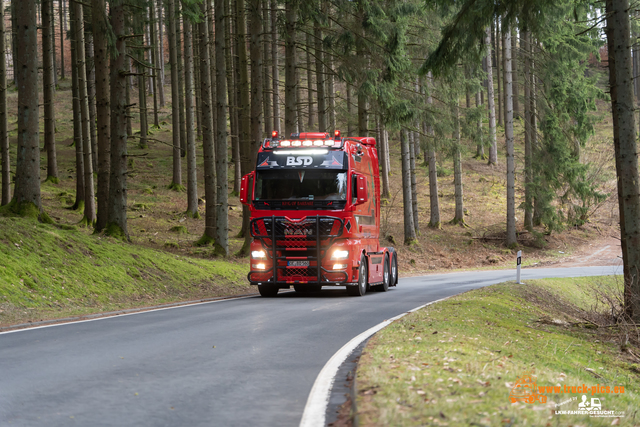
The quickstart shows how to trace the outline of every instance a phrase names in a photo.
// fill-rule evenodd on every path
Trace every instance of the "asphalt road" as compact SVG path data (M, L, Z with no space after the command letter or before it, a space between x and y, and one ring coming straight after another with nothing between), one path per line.
M316 376L332 355L353 337L384 320L434 300L495 283L515 279L515 270L444 274L401 279L399 285L386 293L371 293L361 297L348 297L340 287L309 295L284 292L272 299L254 297L188 306L0 334L0 425L43 426L297 426ZM621 274L621 267L583 267L579 268L522 269L522 279L548 277Z

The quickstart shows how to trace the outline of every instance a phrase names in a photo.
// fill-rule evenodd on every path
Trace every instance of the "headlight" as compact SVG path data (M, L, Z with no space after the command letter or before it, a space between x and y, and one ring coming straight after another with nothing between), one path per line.
M349 255L349 251L348 250L344 250L338 249L332 253L331 260L336 260L347 259Z
M349 266L346 264L334 264L333 266L333 270L339 270L347 268Z
M257 264L252 264L252 268L254 268L258 270L264 270L266 267L264 263L261 263Z
M260 250L256 251L252 251L251 253L251 257L257 259L265 259L266 257L266 255L264 251L263 250Z

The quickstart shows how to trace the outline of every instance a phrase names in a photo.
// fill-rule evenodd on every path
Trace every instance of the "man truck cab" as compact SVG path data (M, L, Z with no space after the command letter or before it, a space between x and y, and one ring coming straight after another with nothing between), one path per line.
M319 291L322 286L346 286L349 295L362 296L368 289L386 291L398 282L397 255L393 248L379 246L380 214L380 183L377 151L374 137L342 137L339 130L333 134L308 132L295 134L286 139L273 132L272 137L264 140L258 151L256 170L242 177L240 200L249 207L251 214L249 229L252 236L249 282L258 286L261 296L276 296L280 288L289 288L292 284L297 292Z

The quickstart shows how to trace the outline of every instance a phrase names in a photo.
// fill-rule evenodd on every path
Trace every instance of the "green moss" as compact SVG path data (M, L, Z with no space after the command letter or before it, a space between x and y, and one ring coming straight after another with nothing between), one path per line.
M186 189L183 185L177 184L172 182L168 187L168 189L178 192L185 192L186 190Z
M167 241L164 243L164 247L167 248L172 248L177 249L179 248L179 244L175 242L171 241Z
M179 234L188 234L188 231L186 227L181 225L176 226L172 227L171 227L169 231Z
M198 247L209 246L213 245L215 241L215 239L205 234L195 242L194 241L194 246Z
M109 222L111 223L108 223L105 229L105 235L112 237L116 239L125 241L128 240L128 239L122 228L117 224L113 222Z
M46 182L53 184L59 184L59 178L51 176L48 176L45 181Z
M199 219L202 217L197 209L194 213L188 210L185 212L185 216L189 217L187 218Z

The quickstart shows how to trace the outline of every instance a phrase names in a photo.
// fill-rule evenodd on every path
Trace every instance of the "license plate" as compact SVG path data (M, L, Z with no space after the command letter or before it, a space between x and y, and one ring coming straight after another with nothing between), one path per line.
M287 266L294 267L307 267L310 265L309 261L288 261L287 264Z

